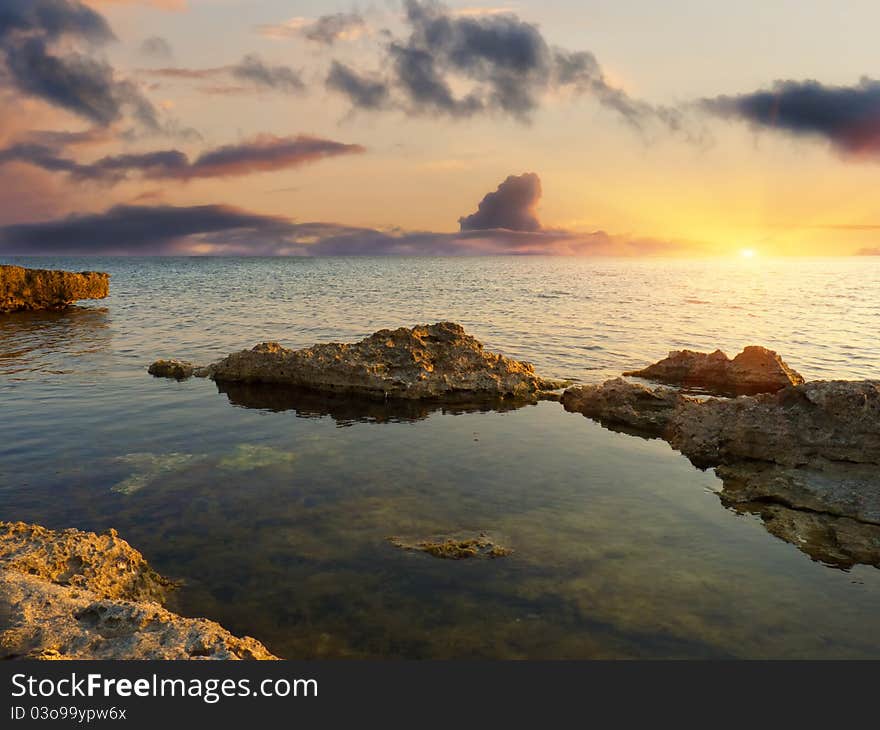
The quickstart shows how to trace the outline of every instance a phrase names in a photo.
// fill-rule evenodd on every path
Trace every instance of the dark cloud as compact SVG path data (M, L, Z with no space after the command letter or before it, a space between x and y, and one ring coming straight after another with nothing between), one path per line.
M166 179L189 180L197 178L240 176L258 172L287 169L330 157L365 152L364 147L310 136L282 137L263 135L237 144L223 146L204 152L192 161L180 150L167 150L106 156L94 162L83 164L63 156L63 152L44 144L19 143L0 150L0 165L10 162L22 162L50 171L67 173L74 179L116 183L134 174L149 179Z
M825 139L845 155L880 157L880 81L864 77L856 86L828 86L814 80L800 81L787 80L775 82L771 89L730 96L721 96L702 100L700 104L704 110L721 117L746 121L760 128L770 128L798 136L811 136Z
M280 65L269 65L258 56L251 54L244 57L238 64L199 69L172 67L149 69L141 69L140 73L153 77L182 80L208 80L220 77L230 77L240 82L248 83L252 88L276 90L285 93L298 94L306 90L299 71L286 66ZM210 93L239 93L243 87L214 86L201 87Z
M351 100L354 106L363 109L375 110L382 108L389 103L390 93L387 83L378 78L359 74L349 67L335 60L326 79L327 88L343 93Z
M207 205L188 207L156 206L116 206L103 213L75 216L48 222L7 226L0 229L0 250L6 253L64 253L99 254L103 253L138 254L170 253L192 250L192 238L221 232L242 231L259 236L261 240L272 240L284 232L289 224L281 219L249 213L228 206Z
M542 194L540 178L534 173L525 173L519 176L512 175L499 185L496 191L488 193L479 204L476 213L458 219L462 231L468 231L492 229L504 229L515 231L536 232L542 229L536 210Z
M161 60L167 60L173 57L173 49L169 42L165 39L159 36L152 36L141 42L139 49L141 54L149 58L153 58Z
M331 45L341 40L353 40L361 36L367 29L366 21L360 13L354 12L340 12L322 16L315 19L295 18L284 23L258 26L257 30L266 37L277 38L304 37L308 40L325 45Z
M586 233L541 229L514 230L501 228L463 229L457 233L391 230L386 231L326 222L295 222L286 218L251 213L234 208L214 205L187 207L126 205L103 212L38 223L12 225L0 228L0 253L11 254L45 253L62 254L163 254L346 255L645 255L668 253L681 247L674 242L613 236L601 231ZM493 195L510 196L512 206L518 196L508 193L523 178L533 186L539 180L526 176L508 178ZM497 204L482 205L476 216ZM520 219L520 225L538 224Z
M130 113L145 127L155 131L160 127L155 109L133 82L118 79L113 68L104 61L70 49L72 43L99 45L114 39L112 31L103 17L77 0L4 0L0 6L0 57L5 67L4 79L20 92L35 97L80 116L96 124L106 126L121 119L124 112Z
M680 125L680 115L673 109L655 107L632 97L608 82L597 59L589 52L571 52L550 47L537 26L509 12L474 15L455 14L444 5L430 0L406 0L405 7L409 36L404 39L392 39L387 46L386 66L390 68L389 77L374 82L376 88L394 89L399 97L397 105L412 114L442 113L455 117L467 117L493 111L526 121L539 106L543 97L561 88L592 95L603 105L619 113L631 123L639 127L651 120L675 128ZM355 108L376 109L375 96L360 94L362 86L340 77L331 87L347 96ZM466 91L455 93L463 85L470 85Z
M302 31L303 36L309 40L327 45L330 45L341 39L359 35L365 28L365 19L358 13L336 13L319 17L313 22L306 25Z
M248 81L259 87L277 90L287 93L300 93L306 88L298 72L286 66L271 66L266 64L257 55L248 55L237 65L230 67L230 72L233 77L243 81Z

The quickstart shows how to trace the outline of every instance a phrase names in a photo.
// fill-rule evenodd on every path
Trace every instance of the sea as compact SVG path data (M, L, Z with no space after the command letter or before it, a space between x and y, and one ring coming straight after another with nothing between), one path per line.
M880 378L880 258L639 259L520 257L476 258L138 258L6 257L1 263L111 273L111 296L63 311L0 315L0 520L34 522L56 529L116 530L162 574L180 582L167 604L180 614L215 619L235 634L254 636L281 658L532 659L666 658L880 658L880 573L874 565L829 559L814 545L823 535L776 537L760 511L726 506L714 471L698 469L664 442L612 431L551 401L515 407L380 403L241 388L220 390L211 380L172 381L148 376L148 363L168 356L205 364L266 340L297 348L324 341L356 341L380 329L444 321L458 321L490 350L533 363L539 374L592 384L658 360L674 349L723 350L732 356L751 343L772 348L808 379ZM498 560L445 560L395 547L389 537L412 540L484 532L513 552ZM872 535L880 553L880 527Z

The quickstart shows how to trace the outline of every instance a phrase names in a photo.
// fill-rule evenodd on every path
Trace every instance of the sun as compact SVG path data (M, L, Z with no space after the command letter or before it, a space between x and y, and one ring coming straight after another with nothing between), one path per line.
M747 259L752 259L756 257L758 253L755 249L750 248L740 249L740 257Z

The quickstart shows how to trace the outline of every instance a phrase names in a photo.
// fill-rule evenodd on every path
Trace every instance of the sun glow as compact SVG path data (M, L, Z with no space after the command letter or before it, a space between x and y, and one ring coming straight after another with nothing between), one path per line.
M748 248L740 250L740 257L747 259L751 259L756 257L758 253L755 249Z

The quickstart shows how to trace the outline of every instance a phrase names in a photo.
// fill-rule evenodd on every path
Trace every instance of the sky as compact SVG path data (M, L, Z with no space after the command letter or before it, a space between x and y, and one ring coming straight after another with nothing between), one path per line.
M834 3L817 1L696 3L691 0L523 0L489 3L423 0L0 0L0 254L513 255L740 256L879 254L880 214L872 195L880 172L880 81L873 76L880 4L851 0L843 13Z

